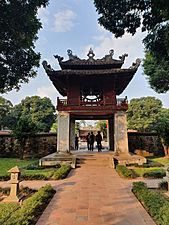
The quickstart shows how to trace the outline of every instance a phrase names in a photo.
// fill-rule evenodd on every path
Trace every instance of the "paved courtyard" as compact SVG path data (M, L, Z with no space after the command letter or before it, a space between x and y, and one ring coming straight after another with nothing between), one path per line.
M116 172L111 166L110 159L110 152L105 151L100 153L92 152L80 151L79 156L83 159L79 167L71 172L68 178L58 181L23 181L19 184L33 188L39 188L49 183L56 189L56 193L44 212L39 219L36 225L155 225L154 221L150 217L143 207L137 200L131 191L132 184L133 180L124 179L120 178ZM146 181L149 187L156 187L161 180L144 180L140 178L133 181L140 181L138 180ZM7 182L0 182L0 187L5 187L11 185Z
M87 156L87 158L80 167L73 171L68 178L63 181L56 182L56 188L57 192L52 200L38 221L36 225L156 225L142 206L137 200L130 190L131 186L131 181L121 179L118 175L115 170L110 167L109 158L109 153L95 153Z

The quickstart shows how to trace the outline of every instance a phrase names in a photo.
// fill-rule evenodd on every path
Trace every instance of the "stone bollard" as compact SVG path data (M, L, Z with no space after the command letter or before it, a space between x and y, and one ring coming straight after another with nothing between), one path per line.
M166 178L168 179L166 179L168 183L168 193L169 191L169 166L166 171Z
M20 200L18 196L19 188L20 171L18 167L16 166L12 168L7 172L11 173L11 179L9 181L10 185L11 183L10 195L5 199L3 200L6 202L19 202L19 200Z
M165 169L164 167L166 174L165 178L164 176L163 179L165 181L167 181L168 185L168 192L166 193L169 193L169 166L167 166L169 165L165 166Z

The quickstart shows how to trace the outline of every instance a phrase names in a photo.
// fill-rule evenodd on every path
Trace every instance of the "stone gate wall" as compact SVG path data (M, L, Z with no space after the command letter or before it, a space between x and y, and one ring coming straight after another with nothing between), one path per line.
M138 154L143 156L164 155L164 150L161 143L160 139L157 134L158 133L140 132L128 132L128 136L129 150L130 152Z
M10 134L5 134L0 135L0 157L20 157L21 153L22 150L23 152L23 158L38 158L44 156L45 156L51 153L56 152L57 146L57 134L55 133L45 133L41 134L37 134L33 137L26 139L25 149L20 149L20 146L18 142L14 136Z
M164 151L159 138L158 137L156 133L150 133L132 132L128 132L128 136L129 150L130 152L145 156L152 155L164 155ZM26 144L24 149L23 150L23 157L26 158L33 158L45 156L54 152L56 152L57 146L57 134L55 133L46 133L42 134L37 134L36 136L26 140ZM20 157L20 147L18 142L13 135L9 134L1 134L0 137L0 157Z

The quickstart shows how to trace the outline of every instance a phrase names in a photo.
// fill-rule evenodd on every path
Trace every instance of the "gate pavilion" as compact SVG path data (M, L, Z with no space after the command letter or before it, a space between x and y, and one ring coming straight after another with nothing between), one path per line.
M140 59L136 59L136 62L134 63L128 69L121 68L128 54L121 55L118 59L113 59L114 51L110 50L109 54L100 59L94 59L95 55L92 49L90 49L87 55L89 59L81 59L75 55L73 55L71 50L67 50L69 59L65 61L63 57L57 55L53 56L58 60L61 70L55 70L44 60L42 64L47 74L55 87L61 95L66 98L62 99L57 98L58 122L57 153L67 153L74 149L75 129L75 120L89 119L100 120L108 120L108 132L109 150L112 151L118 155L129 155L127 130L126 117L126 112L128 108L127 97L118 99L117 96L122 93L130 82L137 70L140 64Z

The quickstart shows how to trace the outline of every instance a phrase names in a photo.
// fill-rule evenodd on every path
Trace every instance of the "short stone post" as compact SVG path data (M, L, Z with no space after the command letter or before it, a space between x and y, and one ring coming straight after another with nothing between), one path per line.
M169 192L169 167L167 167L166 172L166 178L168 179L166 179L168 183L168 194Z
M19 193L19 187L20 171L18 167L16 166L12 168L7 172L11 173L11 178L9 182L11 184L10 195L3 201L8 202L19 202L18 191Z

